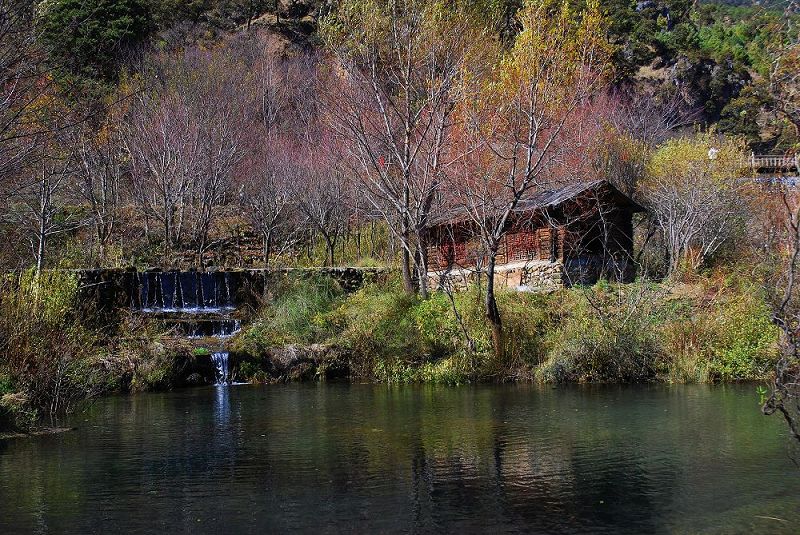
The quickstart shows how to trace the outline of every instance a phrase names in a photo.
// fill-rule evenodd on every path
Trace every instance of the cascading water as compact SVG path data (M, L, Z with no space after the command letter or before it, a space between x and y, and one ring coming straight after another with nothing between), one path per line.
M224 385L230 383L229 362L229 352L214 352L211 357L216 369L216 385Z
M241 327L241 321L233 319L202 319L198 320L183 320L175 322L176 328L182 333L190 339L207 338L214 338L225 339L230 338L240 331Z
M238 290L234 284L237 280L228 272L166 271L149 271L135 274L130 306L139 313L149 315L167 324L177 333L190 339L202 339L218 349L210 355L216 371L216 385L225 385L232 383L232 375L229 363L229 353L224 350L224 340L233 336L241 329L240 321L230 316L236 309L234 296Z
M230 272L217 272L172 271L168 272L146 272L137 274L136 283L137 287L132 296L132 305L143 312L174 313L184 313L203 312L210 313L231 311L235 309Z

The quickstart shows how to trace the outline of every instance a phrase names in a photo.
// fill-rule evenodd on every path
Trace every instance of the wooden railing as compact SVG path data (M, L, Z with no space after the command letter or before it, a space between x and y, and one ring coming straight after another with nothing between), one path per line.
M797 155L758 155L751 153L749 162L752 169L778 170L795 171L800 172L800 157Z

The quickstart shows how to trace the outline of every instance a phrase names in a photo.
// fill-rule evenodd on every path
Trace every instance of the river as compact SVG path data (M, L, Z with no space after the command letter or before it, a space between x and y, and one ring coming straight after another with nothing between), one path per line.
M328 384L213 387L100 399L68 422L78 429L60 434L0 441L0 533L254 533L294 531L374 533L378 532L675 533L797 533L800 529L800 469L794 463L782 420L761 416L754 386L665 386L543 387L530 385L449 387Z

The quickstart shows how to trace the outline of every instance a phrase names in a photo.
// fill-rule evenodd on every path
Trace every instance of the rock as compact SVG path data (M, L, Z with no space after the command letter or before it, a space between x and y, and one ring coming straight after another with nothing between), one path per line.
M262 363L269 376L278 381L303 381L319 379L329 379L346 378L349 374L349 359L345 352L340 348L333 346L315 344L308 346L291 345L271 349Z
M207 382L203 376L199 373L195 372L186 377L185 382L188 386L199 386L207 384Z

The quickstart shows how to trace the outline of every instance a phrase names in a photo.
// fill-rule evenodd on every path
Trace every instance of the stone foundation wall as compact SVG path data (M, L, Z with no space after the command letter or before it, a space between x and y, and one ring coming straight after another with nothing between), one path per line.
M629 262L613 260L604 262L600 257L587 255L582 257L567 260L566 262L533 260L500 265L496 266L495 282L496 286L526 291L545 291L582 284L593 284L602 276L610 280L629 282L634 279L635 271ZM432 288L444 288L444 282L455 289L461 290L478 281L479 277L485 277L485 272L478 273L474 270L460 268L429 273L429 283Z
M564 266L559 262L532 260L525 262L506 264L497 266L495 272L495 286L530 291L544 291L557 289L564 286ZM470 284L478 283L479 276L485 278L485 273L467 269L454 269L429 273L429 282L432 288L443 289L447 285L458 290L466 289Z
M540 288L544 289L559 288L563 286L564 282L563 278L564 268L560 262L552 262L542 261L538 262L530 263L520 270L521 277L519 286L527 288Z

